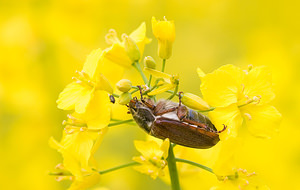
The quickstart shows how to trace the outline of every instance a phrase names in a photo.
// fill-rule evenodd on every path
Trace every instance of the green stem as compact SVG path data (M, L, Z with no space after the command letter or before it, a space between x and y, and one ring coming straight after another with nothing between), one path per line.
M152 75L150 73L149 80L147 86L150 88L152 77Z
M170 100L177 94L178 90L178 86L177 84L173 93L168 99L169 100Z
M112 95L115 97L119 98L119 95L113 93Z
M108 127L119 125L127 123L133 122L133 119L128 119L130 120L125 120L112 123L109 124Z
M99 171L99 174L103 174L111 172L117 170L128 167L140 164L136 162L132 162L130 163L129 163L118 166L105 170L101 171Z
M134 68L135 67L142 77L145 84L148 84L148 80L142 70L140 66L139 62L134 62L136 63L133 63Z
M162 72L164 72L165 68L166 59L163 59L162 66Z
M172 190L180 190L180 187L178 175L176 164L176 159L174 155L173 148L173 146L170 142L169 152L168 159L167 157L169 172L170 178Z
M209 172L213 174L214 174L213 170L210 168L206 166L199 164L195 162L179 158L175 158L176 163L177 162L181 162L196 166Z

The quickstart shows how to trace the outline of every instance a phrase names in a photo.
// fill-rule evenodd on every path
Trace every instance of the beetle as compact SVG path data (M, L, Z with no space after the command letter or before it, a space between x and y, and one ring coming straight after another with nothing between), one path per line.
M169 100L160 100L156 103L150 99L144 99L141 91L141 100L138 100L136 96L130 101L128 106L129 110L133 117L135 121L144 131L153 136L162 139L169 138L171 142L184 146L194 148L202 149L206 149L211 147L215 145L219 142L219 134L226 129L226 125L221 131L217 131L216 127L212 123L209 118L198 112L194 110L188 108L181 103L181 91L179 94L179 103L176 103Z

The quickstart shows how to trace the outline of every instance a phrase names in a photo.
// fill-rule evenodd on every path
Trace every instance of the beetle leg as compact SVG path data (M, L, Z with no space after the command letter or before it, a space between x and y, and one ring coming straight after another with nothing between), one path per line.
M200 128L203 128L210 131L209 129L205 124L201 123L191 120L184 118L183 117L182 121L187 122L189 124L195 125Z
M141 100L143 100L143 95L141 86L138 85L137 87L138 87L140 92Z
M149 108L152 110L154 110L156 106L155 106L154 102L150 99L142 99L141 101Z
M222 130L216 132L219 133L220 133L226 130L227 128L227 126L223 124L223 126L224 126Z
M183 94L182 90L181 92L178 93L179 101L179 106L181 106L181 94Z

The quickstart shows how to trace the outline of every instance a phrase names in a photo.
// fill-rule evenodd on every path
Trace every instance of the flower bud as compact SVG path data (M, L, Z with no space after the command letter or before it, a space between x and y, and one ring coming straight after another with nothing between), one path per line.
M150 56L146 56L144 59L144 65L148 68L155 69L156 67L156 63L154 59Z
M122 93L119 97L119 104L124 105L129 103L132 98L131 95L131 93L127 92Z
M135 62L139 60L141 55L140 56L140 51L137 45L132 38L125 34L123 34L122 37L124 41L124 44L125 50L128 56L132 62Z
M132 88L132 84L130 80L126 79L121 79L121 80L117 82L116 86L118 89L119 90L122 92L127 92Z
M111 95L113 92L113 88L107 78L102 74L101 74L97 77L96 82L96 89L99 90L104 90L110 93Z
M160 58L165 59L169 59L172 54L172 46L175 39L175 28L174 21L167 21L165 17L164 19L166 20L162 21L158 21L154 18L156 17L152 17L152 27L153 33L156 38L158 41L158 54Z
M181 100L183 104L193 109L202 111L205 110L209 109L210 107L202 98L198 96L191 93L184 93Z

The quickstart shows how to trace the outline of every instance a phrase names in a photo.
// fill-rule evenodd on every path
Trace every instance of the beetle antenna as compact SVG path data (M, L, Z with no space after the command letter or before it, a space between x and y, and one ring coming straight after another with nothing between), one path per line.
M179 106L181 106L181 97L182 99L181 94L183 94L183 92L182 91L178 93L179 95Z
M141 100L143 100L143 95L141 86L138 85L137 87L138 87L140 92Z

